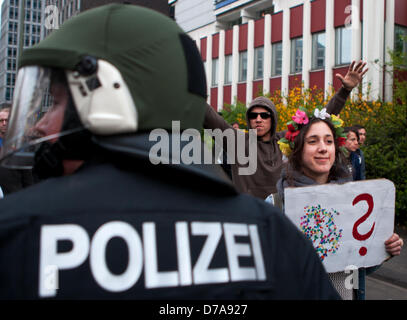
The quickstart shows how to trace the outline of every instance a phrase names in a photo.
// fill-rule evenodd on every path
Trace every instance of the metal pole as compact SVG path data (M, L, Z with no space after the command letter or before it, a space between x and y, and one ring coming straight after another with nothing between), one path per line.
M27 0L19 0L19 15L20 13L19 20L19 31L18 50L17 68L16 72L18 70L20 61L20 58L22 54L24 41L24 37L25 27L24 23L25 19L25 1Z

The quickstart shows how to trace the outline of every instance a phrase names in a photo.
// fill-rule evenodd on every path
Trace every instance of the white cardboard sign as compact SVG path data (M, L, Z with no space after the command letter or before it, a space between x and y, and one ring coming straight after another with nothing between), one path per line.
M376 180L367 180L342 184L329 184L285 189L285 213L290 219L313 243L314 247L323 263L327 272L339 272L352 265L359 267L367 267L379 265L389 256L385 250L384 242L393 235L394 225L395 201L395 186L390 180L380 179Z

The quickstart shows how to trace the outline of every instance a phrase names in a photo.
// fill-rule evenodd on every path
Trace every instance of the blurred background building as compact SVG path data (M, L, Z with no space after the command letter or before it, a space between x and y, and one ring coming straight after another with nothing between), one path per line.
M45 0L27 0L25 3L25 11L23 15L20 14L21 8L19 5L19 0L4 0L1 7L1 27L0 50L0 108L6 106L10 105L13 96L19 52L19 46L26 48L40 41L44 35L44 31L42 27L43 16ZM19 27L23 22L23 27L21 31Z
M390 59L388 51L396 48L407 53L407 43L400 36L407 36L407 0L401 0L174 0L170 2L177 23L196 41L206 68L209 93L208 101L215 109L221 109L224 103L233 103L236 98L243 102L250 102L260 90L266 93L280 89L286 94L290 88L303 84L306 88L315 86L326 91L332 86L337 89L341 86L340 81L335 78L336 73L345 73L351 61L361 59L368 62L369 70L364 79L363 91L366 95L370 84L370 99L382 98L391 101L393 86L393 78L382 69Z
M391 101L393 86L393 77L384 71L390 59L389 50L399 50L407 53L407 43L403 36L407 36L407 0L132 0L125 1L102 0L3 0L1 12L0 65L0 108L11 103L20 49L35 44L70 18L85 10L112 2L142 5L156 10L172 18L195 40L205 65L208 83L208 103L220 110L225 103L232 103L237 99L248 104L259 92L267 93L279 90L286 94L289 89L302 83L307 88L316 86L326 92L332 87L338 89L341 83L335 77L336 73L345 73L351 61L361 59L369 63L369 71L365 76L362 90L365 95L369 89L370 98ZM407 82L407 71L402 75ZM24 16L20 14L24 4Z
M158 11L170 17L170 7L167 0L129 0L125 1L113 0L9 0L3 0L1 8L1 27L0 50L0 109L11 104L14 91L14 87L16 79L16 71L18 67L18 58L20 51L37 43L51 32L59 27L63 22L79 13L89 9L109 3L126 3L130 5L134 4L144 6ZM23 28L19 29L22 24ZM24 12L23 16L20 12Z

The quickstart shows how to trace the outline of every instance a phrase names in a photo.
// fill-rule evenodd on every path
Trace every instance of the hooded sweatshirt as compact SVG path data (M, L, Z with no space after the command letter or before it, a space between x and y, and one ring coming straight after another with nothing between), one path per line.
M281 171L281 176L277 183L277 191L280 198L284 203L284 189L287 187L302 187L314 185L319 184L314 180L297 171L292 171L291 178L290 176L291 182L291 186L288 180L289 179L285 168ZM333 184L335 183L340 184L348 182L352 180L351 176L347 177L341 178L335 180L331 180L327 183Z
M235 164L231 163L232 179L238 191L243 193L247 193L259 198L264 199L269 195L277 192L276 184L280 176L283 163L283 155L277 142L285 135L286 131L280 132L276 132L278 115L275 107L272 101L265 97L256 97L250 104L247 110L246 115L248 129L251 129L249 120L247 118L247 114L255 107L262 107L270 111L272 115L271 120L271 136L270 140L265 142L258 138L257 141L257 166L256 170L253 174L247 175L239 174L239 167L244 167L248 165L240 165L235 153ZM224 130L232 128L211 106L207 105L204 124L204 128L211 129L219 129ZM326 105L328 113L337 115L341 111L350 92L342 87ZM234 130L238 134L245 134L245 150L247 156L249 153L249 134ZM227 145L224 143L224 150L227 151Z

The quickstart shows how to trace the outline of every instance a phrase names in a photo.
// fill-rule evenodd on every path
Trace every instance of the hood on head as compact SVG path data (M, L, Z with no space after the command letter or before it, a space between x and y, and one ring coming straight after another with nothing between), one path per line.
M271 120L272 122L271 133L272 137L275 134L277 125L277 118L278 116L276 108L274 104L271 100L266 97L262 96L255 98L250 104L246 112L246 118L248 129L252 129L250 125L250 122L248 118L248 113L255 107L262 107L266 109L270 112L272 116Z

